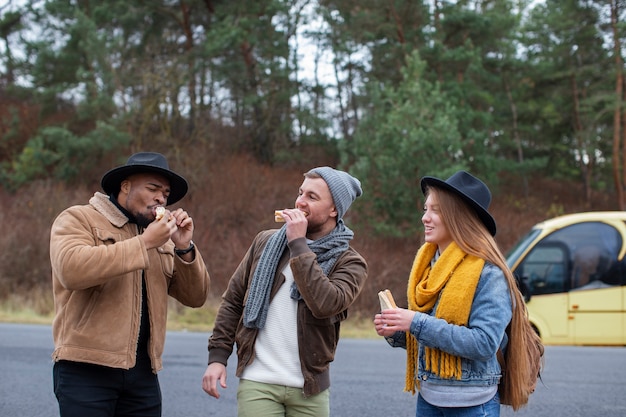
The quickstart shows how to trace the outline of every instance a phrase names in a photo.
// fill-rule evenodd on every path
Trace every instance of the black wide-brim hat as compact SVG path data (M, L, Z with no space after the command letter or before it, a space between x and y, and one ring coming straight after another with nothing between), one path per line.
M473 209L492 236L496 235L496 223L494 219L488 211L491 200L491 194L489 189L482 181L465 171L459 171L444 181L438 178L426 176L421 179L421 184L422 192L425 193L427 186L439 188L449 191L459 196Z
M122 166L112 169L105 174L101 181L101 185L104 191L109 195L115 195L119 192L121 182L131 175L138 173L154 172L167 178L170 183L170 193L167 201L167 205L173 204L177 202L185 196L188 190L188 183L183 177L170 170L166 159L162 154L151 152L142 152L131 155L126 164Z

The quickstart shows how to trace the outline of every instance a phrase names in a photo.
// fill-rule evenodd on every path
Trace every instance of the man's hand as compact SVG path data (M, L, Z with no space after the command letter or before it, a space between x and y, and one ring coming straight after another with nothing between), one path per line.
M306 237L307 227L308 229L308 223L306 215L304 212L298 209L286 209L282 211L282 216L285 221L287 225L286 231L286 235L288 242L301 237Z
M173 216L176 229L172 232L171 238L177 248L182 249L188 248L193 237L194 225L193 220L186 211L181 208L179 208L170 213L172 218Z
M221 398L217 387L217 383L219 380L221 388L225 389L227 388L226 381L227 375L226 370L226 366L217 362L209 364L203 376L202 383L202 387L205 392L211 396L212 396L218 399Z
M150 249L162 246L164 244L169 240L176 229L176 222L174 217L166 210L164 215L160 220L156 220L149 224L140 236L144 241L146 248Z

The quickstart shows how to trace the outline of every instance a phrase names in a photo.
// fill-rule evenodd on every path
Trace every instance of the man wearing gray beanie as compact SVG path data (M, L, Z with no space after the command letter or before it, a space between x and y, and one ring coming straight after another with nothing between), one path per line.
M209 359L202 383L204 391L219 399L218 384L226 389L226 365L236 343L238 359L236 373L239 378L238 397L238 417L264 415L329 416L330 363L334 360L341 321L347 317L347 310L361 291L367 277L367 265L363 257L349 245L354 233L345 224L343 218L350 206L362 193L360 181L346 172L324 166L306 172L295 202L295 208L282 210L280 216L285 223L282 228L263 231L258 234L231 279L222 300L208 344Z
M354 200L362 194L360 181L346 172L341 171L328 167L319 167L311 170L306 174L312 175L316 174L322 177L326 182L332 196L338 214L336 219L340 221Z

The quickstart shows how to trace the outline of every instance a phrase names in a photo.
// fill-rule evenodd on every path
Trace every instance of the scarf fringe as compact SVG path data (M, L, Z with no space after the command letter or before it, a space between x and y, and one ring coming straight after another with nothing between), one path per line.
M407 370L405 378L405 387L404 392L410 392L413 396L416 392L416 389L419 389L419 381L416 379L417 371L415 368L418 358L418 344L416 339L411 333L407 331L406 334L406 342L407 364ZM408 371L412 368L412 372Z

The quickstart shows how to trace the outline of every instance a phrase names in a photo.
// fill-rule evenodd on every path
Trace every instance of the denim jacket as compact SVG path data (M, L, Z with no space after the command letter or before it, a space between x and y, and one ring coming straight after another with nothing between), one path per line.
M476 289L467 327L448 323L444 320L435 317L436 305L428 314L416 312L411 324L410 332L419 342L418 378L423 381L446 385L462 385L485 386L498 384L501 376L501 371L496 354L499 348L505 349L508 340L504 331L512 318L512 305L508 285L503 273L496 265L485 263ZM425 346L432 347L462 358L462 375L460 380L452 379L443 379L436 374L425 369ZM406 347L406 332L398 332L385 340L393 347Z

